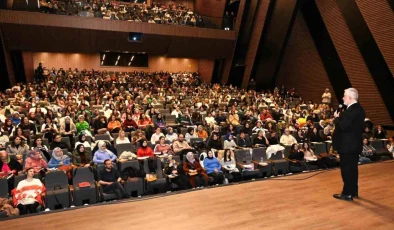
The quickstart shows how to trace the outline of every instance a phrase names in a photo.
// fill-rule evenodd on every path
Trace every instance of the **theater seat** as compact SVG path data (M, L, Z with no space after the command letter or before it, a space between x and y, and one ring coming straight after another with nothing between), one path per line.
M85 204L86 203L90 204L94 204L97 203L97 190L96 185L94 180L94 176L93 172L91 168L80 167L73 170L73 197L74 205L77 206L81 206ZM78 184L82 182L88 182L90 183L90 187L88 187L80 188Z
M46 175L45 179L46 195L46 207L50 209L50 210L67 208L70 207L70 192L68 182L68 178L65 172L63 171L56 171L54 172L50 172Z
M252 160L255 165L256 166L254 167L259 169L259 177L270 177L272 173L272 162L265 160L267 159L266 154L266 148L254 148L252 154ZM261 157L262 158L264 159L264 163L267 163L267 166L264 166L260 165L261 161Z
M282 174L286 174L289 173L289 162L285 159L283 158L282 153L283 152L279 151L275 154L272 154L270 158L268 160L272 162L273 164L274 171L274 175L277 176L279 173L280 171Z
M132 192L136 192L137 194L137 196L141 196L144 192L144 178L140 178L136 177L134 179L129 181L125 181L124 186L124 188L127 194L132 195ZM136 169L140 169L140 165L138 161L139 160L133 160L134 161L119 162L119 169L121 174L122 172L122 171L128 167L131 167Z
M149 192L155 193L158 192L166 192L167 190L167 183L166 178L163 177L162 167L161 164L161 160L160 158L156 158L157 165L156 174L157 179L153 181L149 182L148 180L146 183L146 191ZM148 162L145 158L144 163L144 171L148 174L150 173L148 165Z
M242 173L242 174L244 178L258 178L261 174L259 170L260 169L255 168L251 170L245 170L247 169L243 166L246 164L252 164L252 158L250 152L250 150L244 149L238 149L234 151L237 166Z

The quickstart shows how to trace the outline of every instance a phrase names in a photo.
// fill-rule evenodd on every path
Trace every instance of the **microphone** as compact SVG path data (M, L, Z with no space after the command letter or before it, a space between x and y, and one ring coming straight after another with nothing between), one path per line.
M343 105L341 104L339 104L337 109L336 112L338 113L342 111Z

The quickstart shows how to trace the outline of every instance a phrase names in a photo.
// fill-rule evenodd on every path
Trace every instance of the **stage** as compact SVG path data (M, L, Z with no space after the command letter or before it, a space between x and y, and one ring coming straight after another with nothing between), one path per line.
M104 205L88 206L69 211L53 212L29 217L13 219L1 222L2 229L101 229L194 229L320 229L394 229L394 161L387 161L359 166L359 192L360 198L352 202L348 202L334 199L332 195L341 191L342 183L339 169L324 171L318 171L239 184L235 185L195 190L178 194L174 193L166 194L155 197L145 197L123 202L111 202Z

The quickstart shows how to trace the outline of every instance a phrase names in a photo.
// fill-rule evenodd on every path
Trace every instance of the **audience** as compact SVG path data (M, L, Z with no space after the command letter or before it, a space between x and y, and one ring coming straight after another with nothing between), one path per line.
M32 167L35 173L43 172L46 168L73 167L95 167L106 162L103 177L100 184L110 193L118 193L119 199L125 196L118 185L108 186L119 181L111 162L117 162L116 145L130 142L128 135L131 131L131 153L147 161L151 173L155 173L157 165L156 156L160 157L165 165L164 170L169 184L174 183L181 189L195 188L215 184L241 181L243 176L237 167L233 149L238 148L266 147L267 155L285 150L282 145L291 145L288 159L291 166L299 166L303 171L307 171L312 167L328 168L329 158L322 155L316 156L308 143L329 141L335 127L332 121L332 109L329 102L319 105L312 102L304 102L291 90L283 92L277 88L263 92L249 91L230 86L204 84L200 82L198 73L176 72L154 72L110 73L105 71L69 69L49 70L41 66L42 72L40 76L35 76L36 82L26 85L18 83L19 90L8 90L0 95L1 108L6 108L0 135L0 144L7 149L8 155L2 153L1 170L7 172L14 170L21 171L23 161L26 169ZM388 135L381 126L370 127L364 142L364 150L360 155L361 161L376 157L367 141L372 138L383 139ZM109 141L95 141L94 136L98 134L108 135ZM190 138L203 138L202 145L190 145ZM207 155L201 164L194 154L206 153ZM387 150L394 154L394 143L390 140L387 144ZM172 114L179 118L174 121L167 120ZM14 123L18 116L23 117L19 125ZM173 156L180 155L181 162L174 161ZM61 149L66 149L73 154L64 154ZM154 147L154 151L148 144L149 139ZM296 143L304 143L301 150ZM43 140L51 146L43 145ZM136 147L139 142L140 147L134 152ZM54 149L51 157L49 149ZM187 128L186 139L183 134ZM94 149L91 157L90 147ZM155 106L163 106L160 110ZM297 135L292 136L290 130ZM320 131L326 134L321 136ZM251 124L255 124L252 130Z
M42 155L39 151L33 150L31 151L30 151L26 157L24 168L26 169L30 168L34 170L34 173L38 173L42 170L46 169L48 166L46 159L44 159Z
M107 149L106 144L104 141L99 141L97 145L98 145L98 148L96 152L94 152L93 162L97 164L103 164L105 160L109 159L114 162L116 161L117 157L113 152Z
M116 169L113 168L113 163L111 159L107 159L103 161L104 167L104 169L100 170L98 173L98 181L99 185L103 187L103 191L110 194L112 193L116 194L118 200L119 199L126 198L130 198L130 197L125 191L123 187L120 183L121 181L120 172Z
M36 213L39 205L43 205L43 201L41 195L41 194L45 192L45 187L39 179L34 178L35 170L32 168L26 168L26 179L20 181L16 187L13 191L12 194L14 198L14 206L18 208L20 215L28 214L28 212L32 213Z
M213 178L213 180L212 184L222 184L224 180L224 176L222 171L221 169L222 167L219 161L214 155L212 151L208 151L207 156L208 157L205 157L203 162L205 171L206 171L207 175Z
M208 185L209 180L208 176L204 171L199 162L195 158L193 152L189 152L186 154L186 158L183 165L183 171L189 175L189 181L193 188L198 188L203 187Z

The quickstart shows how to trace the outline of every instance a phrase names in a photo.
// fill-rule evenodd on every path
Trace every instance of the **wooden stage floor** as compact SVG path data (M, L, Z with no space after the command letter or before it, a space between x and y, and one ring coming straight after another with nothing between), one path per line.
M80 208L72 211L56 212L0 222L1 229L94 229L169 229L173 230L184 229L315 229L323 230L328 229L394 229L394 164L393 161L359 166L359 194L361 198L351 202L342 201L334 199L331 194L341 192L342 182L339 170L319 171L235 185L212 188L132 202L117 203Z

